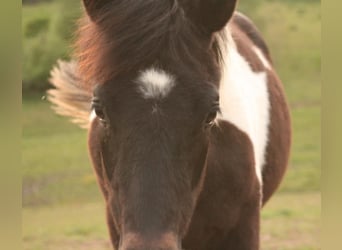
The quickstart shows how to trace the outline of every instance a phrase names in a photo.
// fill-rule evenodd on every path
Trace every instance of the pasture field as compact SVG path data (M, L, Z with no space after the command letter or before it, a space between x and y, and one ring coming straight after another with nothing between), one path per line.
M278 192L264 209L262 216L262 250L319 250L320 210L320 126L321 113L320 104L320 1L260 0L260 4L249 5L240 0L242 10L254 19L270 46L278 73L283 81L291 108L294 135L293 140L292 155L288 172ZM96 183L96 179L88 159L86 144L86 132L53 113L48 102L42 99L42 94L25 95L23 103L22 164L23 188L23 250L53 250L62 249L110 250L104 216L104 204ZM57 5L53 3L24 7L24 22L41 11L45 19Z
M30 207L23 209L23 236L24 250L111 250L104 217L104 205L102 201L94 202L66 204L56 206ZM261 246L263 250L318 250L319 240L320 195L317 193L280 193L274 197L272 201L267 205L263 211L262 217Z

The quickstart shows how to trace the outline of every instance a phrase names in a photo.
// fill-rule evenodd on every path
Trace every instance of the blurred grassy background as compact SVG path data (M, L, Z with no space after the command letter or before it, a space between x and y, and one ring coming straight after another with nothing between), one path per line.
M75 23L81 12L79 1L61 0L42 1L25 0L23 8L22 33L23 41L23 134L22 139L23 203L23 237L24 249L30 250L65 249L110 249L104 218L103 201L96 184L96 179L87 156L86 141L86 131L81 130L64 119L55 115L49 107L49 103L41 98L44 94L44 90L49 87L47 82L49 71L58 58L69 58L71 54L72 31L75 27ZM320 1L314 0L240 0L239 8L254 20L269 44L277 70L284 83L291 108L294 132L292 154L289 171L278 193L263 210L262 227L262 250L308 250L319 249L320 183L320 121L321 117L320 100L320 62L321 28Z

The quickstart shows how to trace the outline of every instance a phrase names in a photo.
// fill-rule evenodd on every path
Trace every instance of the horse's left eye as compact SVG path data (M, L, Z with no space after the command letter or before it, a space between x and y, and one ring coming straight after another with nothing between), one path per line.
M212 125L212 124L214 121L217 115L217 114L220 110L218 105L215 105L207 115L205 122L205 124L206 126L211 125Z

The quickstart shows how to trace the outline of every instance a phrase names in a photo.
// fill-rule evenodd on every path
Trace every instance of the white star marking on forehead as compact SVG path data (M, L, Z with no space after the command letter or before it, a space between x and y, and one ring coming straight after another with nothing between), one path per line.
M151 68L141 72L137 80L138 85L139 84L138 88L139 90L142 94L145 99L153 99L162 98L166 97L174 86L175 84L174 77L166 72L162 70L154 68Z

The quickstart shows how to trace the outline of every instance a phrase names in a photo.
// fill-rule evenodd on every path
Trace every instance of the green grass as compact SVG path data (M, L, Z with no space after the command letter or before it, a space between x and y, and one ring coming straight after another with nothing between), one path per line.
M318 193L288 193L284 194L278 194L267 204L262 213L261 230L261 245L263 250L316 250L320 249L319 232L320 234L320 223L321 205L320 207L321 198Z
M51 110L48 102L36 97L29 100L24 100L23 105L23 133L22 150L23 194L23 202L24 206L29 205L54 204L72 201L74 202L87 201L96 199L99 195L96 183L96 179L87 156L86 137L86 131L82 130L70 123L65 119L55 115Z
M63 249L102 250L111 250L104 215L104 206L103 202L95 202L97 203L75 204L60 205L54 207L24 208L23 213L23 241L25 250L56 250ZM271 201L264 209L262 215L261 245L263 250L319 250L319 218L321 210L320 207L320 195L315 193L303 194L280 194L274 197Z
M108 240L108 236L104 214L104 202L98 202L94 203L61 205L53 207L27 208L23 209L23 237L24 249L31 250L49 250L66 249L99 250L110 249Z
M318 237L320 209L320 143L320 121L321 117L320 100L320 8L319 1L266 1L253 1L249 3L241 0L241 9L255 20L270 47L278 73L283 81L291 108L293 128L293 145L289 169L279 191L263 211L262 222L262 250L319 250L319 241ZM96 179L87 156L86 139L86 131L80 129L63 118L54 114L47 101L36 95L24 98L23 105L22 168L23 180L23 235L24 249L30 250L79 249L110 249L104 218L104 204L96 183ZM30 34L26 34L28 42L24 40L24 53L33 53L36 48L31 46L42 46L44 53L54 53L59 50L55 43L44 46L56 38L50 29L55 27L53 33L59 29L56 20L55 25L49 26L47 33ZM56 2L23 8L23 27L27 27L31 20L49 18L53 21L59 8ZM24 74L32 74L36 72L30 58L28 68L24 64ZM33 29L37 28L42 30L46 28L43 21L33 25ZM64 44L62 49L52 56L58 57L61 51L65 52ZM44 60L35 63L48 67ZM46 35L44 43L36 41Z
M292 153L289 170L281 187L280 191L307 191L320 190L321 158L320 151L321 153L320 140L320 125L321 113L320 106L308 106L310 107L293 108L292 114L293 116L293 138Z

